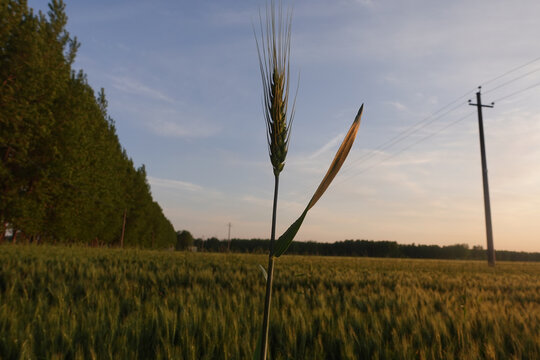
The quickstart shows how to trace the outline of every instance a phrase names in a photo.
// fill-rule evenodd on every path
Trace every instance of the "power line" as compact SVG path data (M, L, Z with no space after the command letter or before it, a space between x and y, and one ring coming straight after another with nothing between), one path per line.
M462 106L461 103L436 117L435 116L467 96L477 89L472 89L443 106L429 116L421 120L379 145L374 149L363 155L354 161L346 168L342 172L341 182L350 177L342 177L352 171L354 166L364 163L372 158L382 151L390 148L408 138L422 129L456 110ZM451 123L435 132L424 137L408 146L376 163L361 170L354 174L359 175L395 157L414 146L438 134L448 128L464 120L469 115L466 115ZM534 59L501 74L483 83L485 85L493 82L534 63L540 60L540 56ZM540 67L509 80L485 92L486 93L494 91L504 87L518 80L526 77L536 72L540 71ZM540 82L533 85L495 100L497 102L531 89L540 85Z
M506 99L516 95L534 88L540 86L540 82L537 83L523 89L519 90L515 92L504 96L495 100L494 102L499 102Z
M506 76L507 75L512 73L523 68L536 62L540 60L540 57L538 57L536 58L510 70L487 81L483 83L482 84L483 87L490 83Z
M528 76L536 72L540 71L540 68L536 68L536 69L512 79L501 84L489 90L484 92L484 94L486 94L492 92L505 86L516 81Z
M390 148L406 139L418 131L458 109L463 104L459 103L447 111L436 117L432 117L466 97L474 90L471 90L442 107L427 117L414 124L410 127L399 133L385 142L381 144L374 149L355 160L351 165L362 163L376 156L378 152L383 151Z
M373 164L356 172L350 176L340 178L342 179L336 182L341 183L345 181L354 176L357 176L366 172L397 156L407 150L415 146L420 143L425 141L434 136L437 135L448 128L462 121L471 115L470 113L450 123L437 131L426 136L393 154L388 156L380 161ZM499 102L506 99L524 92L540 86L540 82L539 82L532 85L522 89L499 98L493 102ZM357 161L352 163L351 166L354 164L358 165L358 164L366 161L369 159L365 159L365 161ZM343 171L343 174L346 174L351 171L349 166L349 168L343 170L350 170L348 171ZM412 133L407 136L408 137L414 133Z
M376 167L389 160L395 157L409 149L439 134L445 130L455 125L469 117L475 112L470 112L436 131L416 141L408 146L393 154L388 156L385 158L353 174L352 176L343 178L342 176L341 180L337 182L339 183L348 180L348 179L361 174Z
M390 148L406 139L415 133L445 116L458 109L463 104L460 104L439 116L435 117L434 116L466 97L477 89L472 89L442 107L427 117L423 119L379 145L374 149L362 155L352 163L351 163L349 167L342 172L346 173L353 166L367 161L376 156L380 152ZM534 59L501 74L485 82L484 85L491 83L538 61L540 61L540 56ZM518 80L528 76L536 72L540 71L540 67L531 71L509 80L485 92L485 94L504 87Z

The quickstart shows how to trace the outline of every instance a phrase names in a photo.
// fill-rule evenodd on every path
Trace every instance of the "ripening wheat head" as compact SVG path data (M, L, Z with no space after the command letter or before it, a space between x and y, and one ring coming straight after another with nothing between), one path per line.
M291 127L294 114L294 101L290 115L287 120L289 93L289 63L291 28L292 15L290 11L284 16L281 7L276 11L273 0L266 10L265 31L263 27L263 20L260 18L260 28L261 34L260 45L255 35L259 59L259 63L263 86L263 107L267 129L267 138L270 158L275 176L280 173L284 166L287 153Z

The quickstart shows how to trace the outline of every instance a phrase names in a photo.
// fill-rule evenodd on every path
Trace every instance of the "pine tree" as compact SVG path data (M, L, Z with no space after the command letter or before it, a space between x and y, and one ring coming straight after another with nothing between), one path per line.
M103 88L96 97L83 71L74 72L72 67L79 44L66 30L67 18L63 1L52 0L47 15L33 13L24 0L0 1L0 199L0 223L3 229L10 226L28 240L70 243L97 243L107 245L119 245L124 213L127 214L126 238L129 245L162 247L175 245L175 231L157 203L153 202L144 166L136 169L119 142L114 123L107 113L107 101Z

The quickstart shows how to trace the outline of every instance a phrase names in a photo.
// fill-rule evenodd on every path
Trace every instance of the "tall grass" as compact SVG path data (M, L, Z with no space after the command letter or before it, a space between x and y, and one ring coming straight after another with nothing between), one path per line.
M265 258L259 255L214 254L1 245L0 250L0 359L243 359L251 357L260 330L259 315L263 305L257 300L265 285L257 265ZM496 269L486 268L483 262L285 256L281 258L274 284L274 313L270 320L270 343L269 356L273 359L393 359L433 359L448 358L471 359L539 359L540 352L540 263L499 263Z

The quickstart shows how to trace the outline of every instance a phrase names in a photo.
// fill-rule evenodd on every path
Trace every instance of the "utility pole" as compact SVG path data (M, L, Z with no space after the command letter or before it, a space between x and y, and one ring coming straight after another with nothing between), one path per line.
M485 151L485 146L483 124L482 107L493 108L494 104L493 102L489 105L483 105L481 101L481 86L476 94L477 100L476 104L471 103L469 99L469 105L473 106L477 106L478 112L478 117L480 141L481 159L482 164L483 186L484 194L485 216L486 225L487 245L488 265L493 267L495 264L495 253L493 239L491 215L489 191L488 178L487 163Z
M120 247L122 248L124 247L124 243L125 227L126 223L127 207L124 212L123 219L122 229L120 243Z
M230 240L231 226L232 226L230 222L228 224L228 252L230 252L231 238Z

